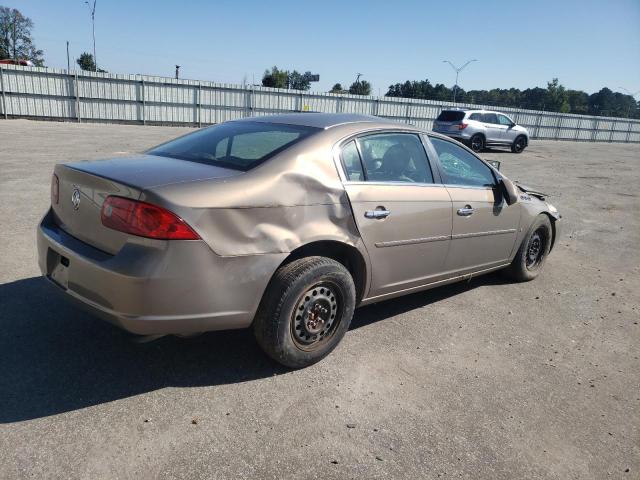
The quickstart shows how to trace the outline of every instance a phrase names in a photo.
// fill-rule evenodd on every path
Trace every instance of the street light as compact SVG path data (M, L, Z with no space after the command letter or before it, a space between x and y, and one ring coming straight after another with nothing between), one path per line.
M98 70L98 66L96 53L95 34L95 12L97 0L94 0L92 8L88 1L84 2L90 10L92 22L93 49L93 58L96 70L97 71Z
M456 101L456 95L458 87L458 77L460 72L467 66L471 63L479 60L475 59L472 59L468 61L465 64L460 67L456 67L453 63L447 60L443 60L443 63L447 63L453 68L456 73L456 79L454 87L453 98L453 103L457 102Z

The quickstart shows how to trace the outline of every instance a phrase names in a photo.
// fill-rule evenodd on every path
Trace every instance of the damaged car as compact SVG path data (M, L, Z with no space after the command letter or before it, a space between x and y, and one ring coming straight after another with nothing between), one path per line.
M335 348L347 331L356 307L451 283L501 269L516 281L530 280L538 276L558 236L560 215L540 194L526 192L469 149L443 135L375 117L343 114L302 113L241 119L204 128L131 157L57 164L51 180L51 206L38 227L39 266L44 276L65 296L100 317L138 335L186 335L222 329L252 328L259 344L269 356L288 367L301 368L321 360Z

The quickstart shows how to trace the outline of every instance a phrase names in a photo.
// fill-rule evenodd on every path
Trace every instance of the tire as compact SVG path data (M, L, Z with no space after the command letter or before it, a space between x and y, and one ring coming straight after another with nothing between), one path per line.
M508 276L515 281L522 282L533 280L540 274L550 250L552 241L552 227L548 216L540 213L533 223L522 242L515 257L510 265L505 271Z
M511 146L511 149L512 153L517 153L517 154L521 153L525 149L527 145L527 141L525 136L522 135L517 137L516 138Z
M301 368L309 366L323 359L336 347L348 329L355 309L356 295L354 283L349 271L341 264L329 258L314 256L296 260L281 267L276 271L265 292L253 324L253 329L257 342L267 355L282 365L292 368Z
M469 142L469 145L471 149L475 152L481 152L485 147L485 139L483 135L481 134L476 134L471 137L471 138Z

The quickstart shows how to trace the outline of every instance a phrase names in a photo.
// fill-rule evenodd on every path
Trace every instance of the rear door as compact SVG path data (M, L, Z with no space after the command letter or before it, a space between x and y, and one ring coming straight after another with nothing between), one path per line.
M466 149L450 141L432 137L431 142L438 155L438 166L452 200L452 227L451 243L446 262L446 270L450 273L463 273L480 270L507 263L515 244L520 218L520 204L507 205L497 186L496 178L491 168Z
M458 132L459 130L458 126L461 124L465 116L465 111L453 110L443 110L436 119L434 123L434 130L443 133L448 134Z
M341 148L341 160L344 170L344 184L350 200L357 225L370 257L372 268L372 276L369 297L380 296L437 281L443 274L452 225L451 201L448 193L432 170L420 136L414 133L405 133L396 131L364 135L344 143Z

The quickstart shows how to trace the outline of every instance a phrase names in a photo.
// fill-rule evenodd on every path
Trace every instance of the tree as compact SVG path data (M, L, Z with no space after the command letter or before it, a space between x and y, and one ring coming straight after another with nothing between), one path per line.
M340 83L336 83L329 92L330 93L338 94L345 93L345 91Z
M312 75L310 71L308 71L303 74L301 74L295 70L288 74L288 88L296 90L309 90L311 81L311 77Z
M350 94L359 95L371 95L371 86L369 82L365 80L361 81L357 81L351 84L349 91Z
M553 111L566 113L570 110L567 93L565 87L559 84L558 78L553 78L552 81L547 83L547 98L549 109Z
M10 58L16 60L22 59L31 61L37 66L43 66L44 62L43 57L43 52L35 47L31 32L34 26L33 22L30 18L23 16L19 10L0 6L0 58Z
M87 52L83 52L77 60L77 64L79 65L82 70L91 71L95 72L97 70L93 55Z
M266 70L263 76L262 83L263 86L275 88L288 88L289 78L289 72L284 70L280 70L275 66L270 70Z

